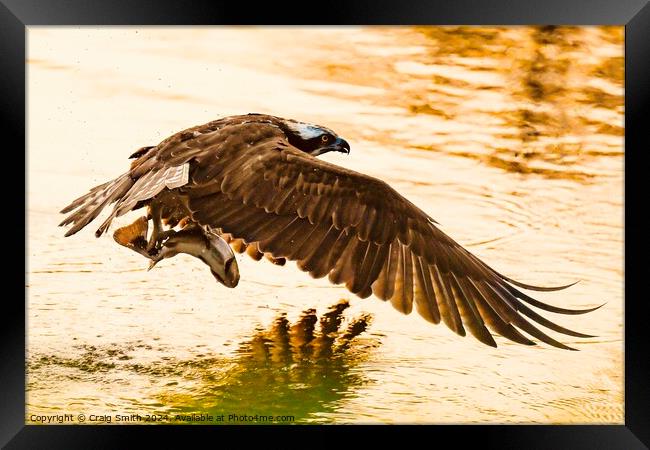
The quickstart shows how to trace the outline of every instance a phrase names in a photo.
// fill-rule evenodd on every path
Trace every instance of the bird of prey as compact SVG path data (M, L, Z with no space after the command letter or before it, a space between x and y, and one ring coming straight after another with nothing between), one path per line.
M240 275L230 246L244 245L257 260L263 255L280 264L287 260L297 261L298 268L316 278L328 276L330 283L344 284L349 291L364 299L372 295L389 302L399 311L408 315L414 308L426 320L436 325L441 321L462 337L467 330L482 343L497 347L491 331L517 343L535 345L523 332L557 348L575 350L542 332L532 321L556 332L575 337L594 337L564 328L539 314L525 304L550 312L562 314L583 314L599 308L567 309L540 302L519 290L554 291L572 286L542 287L523 284L497 272L441 231L432 218L383 181L318 159L319 155L330 152L350 153L348 142L324 126L257 113L227 117L181 131L150 147L143 147L130 156L134 159L127 173L94 188L61 211L70 215L59 225L71 225L65 236L73 235L93 220L106 206L115 203L111 213L95 233L99 238L108 228L114 218L146 206L148 214L114 233L115 240L150 259L152 264L183 251L204 260L218 281L229 287L236 286ZM147 240L149 220L154 228Z

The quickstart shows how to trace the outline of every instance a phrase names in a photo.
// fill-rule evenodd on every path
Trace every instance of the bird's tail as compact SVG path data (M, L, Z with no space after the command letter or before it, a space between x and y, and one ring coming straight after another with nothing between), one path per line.
M106 206L115 202L123 198L128 192L134 183L127 172L116 179L92 188L88 193L80 197L64 208L60 212L64 214L73 211L72 214L68 215L58 226L64 226L72 224L72 226L65 234L66 237L76 233L97 217Z

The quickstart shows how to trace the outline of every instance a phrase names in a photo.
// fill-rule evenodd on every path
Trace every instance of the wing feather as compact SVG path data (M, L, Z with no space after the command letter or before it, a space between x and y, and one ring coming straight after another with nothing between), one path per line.
M386 246L388 247L386 259L383 265L382 269L378 278L372 286L373 291L377 297L385 301L390 299L392 297L394 290L398 254L399 248L399 244L389 244Z
M436 300L435 295L431 281L431 276L428 265L422 259L422 257L414 257L414 264L416 272L418 287L417 295L415 295L415 300L417 312L424 318L431 323L438 324L441 319Z
M314 278L321 278L325 276L331 268L328 263L328 255L342 231L338 230L331 224L323 238L315 245L313 251L304 258L298 261L298 267L302 270L311 273Z
M358 242L351 233L343 232L335 244L334 252L330 260L333 268L329 275L328 279L335 284L341 284L347 281L349 279L344 277L343 272L345 265L350 263L350 255L354 250Z
M475 286L471 279L460 280L464 292L468 294L474 301L481 316L489 327L498 334L520 344L529 345L535 345L535 343L517 331L514 327L500 317L492 307L485 297Z
M472 335L485 344L493 347L497 346L494 339L485 326L482 318L474 304L472 297L465 294L455 275L453 273L448 276L449 282L451 287L464 323L466 323Z

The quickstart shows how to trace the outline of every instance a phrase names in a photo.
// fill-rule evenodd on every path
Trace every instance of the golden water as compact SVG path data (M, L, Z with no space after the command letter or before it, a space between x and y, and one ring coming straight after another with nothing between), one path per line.
M28 29L27 270L27 423L34 414L110 415L195 413L292 415L297 422L376 423L623 423L623 28L448 27L422 28L33 28ZM584 316L550 317L565 326L599 336L589 340L557 337L581 351L573 353L544 346L526 347L498 338L496 350L410 315L405 317L380 300L357 298L325 280L312 280L290 263L284 268L238 256L242 280L234 291L217 284L203 263L183 254L147 273L145 259L115 244L110 238L95 239L93 225L64 240L58 211L89 188L126 171L129 153L142 146L155 144L176 131L223 116L252 112L269 113L330 126L351 143L351 155L324 155L326 160L382 178L436 219L444 231L502 273L530 284L553 285L582 281L566 291L537 294L537 298L562 307L581 308L608 302L600 309ZM322 314L342 297L350 300L348 319L369 312L373 322L344 355L306 367L259 365L243 355L242 344L284 312L292 323L309 307Z

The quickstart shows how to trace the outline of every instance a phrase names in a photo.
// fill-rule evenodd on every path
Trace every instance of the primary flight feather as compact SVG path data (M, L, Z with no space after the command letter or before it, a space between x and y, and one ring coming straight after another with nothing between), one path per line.
M363 298L373 295L392 304L398 310L407 315L415 308L422 317L435 324L441 321L462 337L467 330L481 342L496 347L491 331L518 343L534 345L525 333L555 347L571 349L540 330L531 321L557 332L576 337L592 337L559 326L530 309L525 303L547 311L563 314L582 314L596 309L573 310L552 306L533 299L516 288L545 291L564 289L570 285L550 288L526 285L499 274L440 230L433 219L383 181L318 159L318 155L332 151L350 153L349 144L331 130L321 126L268 115L250 114L224 118L174 134L154 147L144 147L135 152L129 171L116 179L98 186L63 209L61 213L71 213L60 225L72 225L65 236L74 234L96 218L107 205L115 203L112 212L95 233L98 237L106 231L114 218L146 206L149 214L141 219L131 242L116 231L115 239L152 260L152 265L163 258L183 252L199 257L210 266L216 278L228 287L236 286L239 275L236 266L215 240L242 241L254 250L251 254L266 255L277 263L286 259L296 261L299 268L316 278L327 277L333 284L344 284L349 291ZM153 222L152 237L146 240L148 219ZM172 228L181 226L184 230L181 236ZM184 236L192 236L192 246Z

